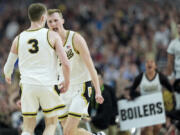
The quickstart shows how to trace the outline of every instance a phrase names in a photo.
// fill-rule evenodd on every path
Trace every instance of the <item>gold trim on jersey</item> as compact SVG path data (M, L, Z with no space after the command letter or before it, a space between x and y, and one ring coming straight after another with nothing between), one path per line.
M24 112L26 113L22 113L23 117L36 117L37 113L38 112Z
M28 30L24 30L27 32L32 32L37 31L43 28L36 28L38 29Z
M74 37L76 33L74 33L72 37L72 45L74 50L78 55L79 53L79 51L75 48L74 41Z
M44 114L45 113L49 113L53 111L60 110L65 108L65 105L63 104L61 105L59 105L55 107L47 109L43 109Z
M49 33L50 30L48 30L47 35L47 39L48 43L52 49L55 49L52 45L49 40L49 35L48 37Z
M58 120L62 121L63 120L67 118L68 117L68 113L66 113L60 116L58 116Z
M81 118L82 116L83 115L79 113L69 112L68 115L69 116L77 118Z
M19 47L19 41L20 35L18 35L17 47L16 48L18 53Z
M20 85L20 93L19 91L20 97L22 96L23 88L21 83Z
M66 34L66 39L64 43L63 48L66 44L69 36L70 31L68 29L68 32Z

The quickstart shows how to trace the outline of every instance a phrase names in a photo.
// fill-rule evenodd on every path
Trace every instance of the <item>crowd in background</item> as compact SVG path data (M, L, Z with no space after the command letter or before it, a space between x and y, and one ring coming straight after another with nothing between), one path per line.
M176 26L176 21L179 12L177 7L179 3L174 0L168 1L162 0L67 0L56 1L46 0L39 0L39 2L43 2L49 8L60 8L63 14L65 21L65 28L79 32L85 37L93 59L96 66L101 67L104 71L104 78L105 82L116 89L116 95L118 99L124 92L124 89L131 84L131 83L136 75L145 70L145 55L151 54L156 56L157 64L160 71L164 72L167 60L167 53L166 51L170 41L178 36ZM15 101L17 100L19 87L18 84L19 77L18 68L18 64L15 65L16 72L13 76L13 85L9 86L5 82L3 74L3 67L8 55L13 38L22 31L30 26L27 14L27 8L30 3L38 1L32 0L1 0L0 3L0 75L0 126L13 125L15 128L18 124L13 122L14 115L18 115L18 113L14 113L19 109L16 106Z

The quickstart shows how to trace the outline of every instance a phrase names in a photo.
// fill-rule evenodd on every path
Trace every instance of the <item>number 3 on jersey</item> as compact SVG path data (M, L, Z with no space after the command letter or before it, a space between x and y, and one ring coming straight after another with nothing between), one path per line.
M28 44L31 44L32 46L31 50L30 48L29 51L30 53L34 53L33 54L38 52L39 50L38 44L38 40L34 39L30 39L28 42Z

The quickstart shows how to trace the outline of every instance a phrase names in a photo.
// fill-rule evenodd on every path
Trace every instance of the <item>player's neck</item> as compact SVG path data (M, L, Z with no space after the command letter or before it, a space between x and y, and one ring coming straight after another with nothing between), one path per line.
M39 29L43 27L43 24L38 22L31 22L31 25L29 29L27 30L34 30Z
M147 71L146 74L147 75L149 79L151 79L155 76L156 72L157 71Z
M67 38L67 34L68 30L62 29L62 30L58 32L60 36L61 37L63 42L65 42L66 38Z

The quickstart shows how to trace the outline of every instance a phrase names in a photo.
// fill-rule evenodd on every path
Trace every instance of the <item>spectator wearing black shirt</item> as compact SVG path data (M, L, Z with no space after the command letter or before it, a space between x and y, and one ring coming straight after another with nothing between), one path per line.
M105 84L104 85L103 79L103 75L100 69L96 68L98 75L101 88L102 94L104 98L104 103L102 104L97 104L95 101L94 91L92 94L90 103L89 108L88 110L91 117L92 129L95 132L102 130L108 135L116 135L116 125L115 120L117 113L118 115L117 108L117 102L115 94L115 90L111 87Z

